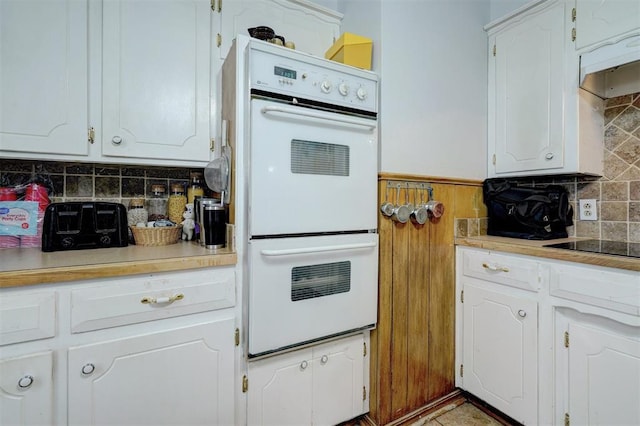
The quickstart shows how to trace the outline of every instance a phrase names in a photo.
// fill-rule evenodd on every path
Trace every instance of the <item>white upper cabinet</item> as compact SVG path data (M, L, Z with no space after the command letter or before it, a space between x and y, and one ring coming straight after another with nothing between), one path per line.
M89 149L87 138L88 115L87 102L88 85L87 76L88 57L87 40L87 0L1 0L0 8L0 151L87 156Z
M571 34L573 29L572 5L564 0L550 0L533 6L489 28L488 95L488 177L527 175L579 173L599 175L602 171L602 141L603 135L602 100L578 89L578 57L575 51Z
M218 0L221 4L221 33L220 58L225 59L233 40L237 34L248 35L248 28L260 26L267 26L273 29L277 35L281 35L288 41L294 42L297 50L322 57L340 35L341 14L308 1L298 0Z
M211 35L211 6L209 0L175 0L139 1L110 0L103 3L102 114L102 155L109 156L207 161L210 155Z
M564 6L556 1L553 6L532 14L496 33L490 40L490 86L493 82L493 89L490 93L495 109L493 133L489 139L495 142L495 173L557 168L563 165L563 151L562 147L564 123L562 111L563 103L563 75L569 71L565 68L563 35L564 25Z
M595 44L609 40L618 36L622 36L632 31L640 29L640 1L636 0L576 0L576 49L582 49Z

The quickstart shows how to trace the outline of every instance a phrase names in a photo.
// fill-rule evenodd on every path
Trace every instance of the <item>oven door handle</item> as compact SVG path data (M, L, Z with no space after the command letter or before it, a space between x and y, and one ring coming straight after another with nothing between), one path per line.
M375 121L372 123L366 123L361 121L340 116L336 116L328 117L320 113L315 113L311 111L303 110L299 110L277 106L266 106L261 109L263 114L278 113L294 115L318 119L333 122L337 122L353 126L360 128L364 128L373 131L376 127Z
M371 243L365 243L351 244L339 245L325 246L306 248L283 249L279 250L262 250L261 253L264 256L286 256L333 251L354 250L372 248L376 247L377 243L373 242Z

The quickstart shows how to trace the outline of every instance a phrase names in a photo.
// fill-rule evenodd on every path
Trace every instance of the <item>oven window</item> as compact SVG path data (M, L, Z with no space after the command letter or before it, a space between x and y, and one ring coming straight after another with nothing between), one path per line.
M291 142L291 169L292 173L301 174L328 175L337 176L349 176L349 146L293 139Z
M294 267L291 273L291 301L297 301L343 293L350 291L351 266L351 262L347 261L315 265Z

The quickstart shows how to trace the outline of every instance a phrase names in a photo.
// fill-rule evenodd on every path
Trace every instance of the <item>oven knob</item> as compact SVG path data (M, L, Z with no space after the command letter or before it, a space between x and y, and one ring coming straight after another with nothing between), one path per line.
M367 94L366 90L362 87L359 87L356 92L356 95L359 100L364 100L367 98Z
M332 83L327 80L326 80L321 83L321 90L323 93L327 93L331 92L332 88Z
M340 83L339 87L338 88L339 93L343 96L347 96L349 92L349 86L345 83Z

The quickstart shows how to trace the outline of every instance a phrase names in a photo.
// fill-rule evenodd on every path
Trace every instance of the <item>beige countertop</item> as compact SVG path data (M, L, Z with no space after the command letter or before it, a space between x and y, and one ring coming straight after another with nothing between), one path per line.
M131 245L127 247L52 252L46 253L34 248L0 249L0 288L7 287L90 279L138 274L185 270L198 268L235 265L237 261L236 253L225 248L214 251L205 249L195 243L181 241L172 245L153 247Z
M518 254L534 256L550 259L575 262L600 266L630 270L635 271L640 271L640 259L638 258L582 252L556 248L542 247L545 245L580 240L577 238L571 238L551 240L528 240L484 235L471 237L456 238L455 243L457 245Z

